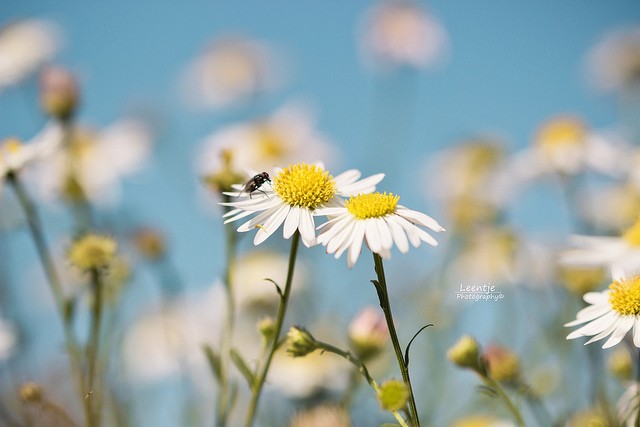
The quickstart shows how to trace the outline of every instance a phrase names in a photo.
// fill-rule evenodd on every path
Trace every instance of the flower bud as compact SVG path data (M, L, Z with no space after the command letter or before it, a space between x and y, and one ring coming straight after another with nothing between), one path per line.
M315 339L308 331L303 328L295 326L292 326L287 335L287 345L286 352L293 357L302 357L312 352L317 349L317 345Z
M113 260L116 254L117 244L112 238L105 236L94 234L87 234L75 241L71 246L68 253L68 258L71 263L82 270L89 270L107 267Z
M479 355L480 350L478 342L473 337L466 335L459 339L459 341L447 351L448 358L457 365L464 368L470 368L479 372L481 365Z
M401 380L388 380L379 387L377 396L380 404L383 409L391 412L395 412L404 409L410 396L408 388Z
M379 354L385 347L389 339L388 328L384 316L380 311L373 307L367 307L358 314L351 323L349 327L349 339L357 357L362 360L366 360Z
M135 232L134 237L134 244L138 251L146 258L153 261L163 258L166 252L165 240L162 234L158 231L151 228L142 228Z
M64 121L68 119L75 113L78 103L78 91L77 82L75 78L68 70L61 67L49 67L43 71L40 77L40 101L43 111L47 114Z
M25 402L37 402L41 401L43 394L42 388L37 384L33 382L26 382L20 387L19 394L21 400Z
M258 329L262 336L268 341L273 340L275 333L275 322L273 318L269 317L265 317L258 322Z
M520 364L518 355L510 350L504 347L496 345L489 345L483 353L483 357L487 364L488 371L490 376L497 381L512 381L517 380L520 373Z
M205 183L213 190L217 192L222 192L233 191L233 184L238 184L246 181L246 176L238 172L233 169L233 151L229 149L221 150L220 156L222 161L222 165L221 169L204 177Z

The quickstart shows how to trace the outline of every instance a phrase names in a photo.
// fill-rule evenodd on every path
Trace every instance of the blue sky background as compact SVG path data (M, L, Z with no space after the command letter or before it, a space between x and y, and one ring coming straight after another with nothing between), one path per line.
M134 177L126 178L122 212L134 223L155 225L166 231L176 266L188 287L197 288L211 284L223 269L222 230L219 219L202 208L194 159L199 142L217 128L262 112L267 114L290 100L304 100L315 108L319 130L341 150L339 170L358 167L364 174L387 173L381 189L400 193L404 205L431 213L438 210L424 193L425 184L422 171L429 154L468 136L485 133L501 135L513 150L526 146L540 123L559 113L576 113L593 127L613 127L617 121L616 99L598 94L586 83L584 55L604 33L617 28L640 23L639 1L583 0L446 0L423 2L447 30L451 46L449 59L435 71L407 71L385 76L374 74L361 63L356 42L356 27L363 14L374 2L358 0L237 1L59 1L4 0L0 4L0 25L18 18L40 17L52 20L62 27L66 44L54 61L78 73L82 90L82 109L78 120L104 126L133 111L149 111L161 124L159 139L149 166ZM178 81L186 66L211 39L232 31L274 44L288 57L292 66L291 77L282 89L268 96L253 111L234 110L227 112L193 111L184 105L178 91ZM319 301L330 309L352 313L366 303L375 303L375 293L365 284L373 273L368 259L349 273L344 259L336 261L315 247L301 255L317 263L317 280L329 290ZM32 81L0 94L0 139L12 134L28 139L46 121L37 108L37 85ZM525 200L515 211L529 227L542 229L557 225L555 208L540 209L541 194ZM437 250L423 247L402 259L396 252L388 268L390 276L402 272L425 274L424 263ZM1 268L20 262L32 249L25 235L13 235L3 249L7 260ZM373 140L381 135L394 145L394 157L382 156L370 147ZM68 226L63 213L47 211L52 235ZM288 247L271 238L270 247ZM380 116L387 120L384 128L379 128Z

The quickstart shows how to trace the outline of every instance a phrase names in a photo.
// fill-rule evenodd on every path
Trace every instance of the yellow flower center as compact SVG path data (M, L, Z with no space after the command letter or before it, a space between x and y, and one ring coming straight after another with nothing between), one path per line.
M14 154L21 150L22 144L19 139L15 138L10 138L6 140L5 139L3 146L3 151L8 154Z
M640 247L640 218L630 228L625 231L622 237L628 244L634 247Z
M315 165L300 163L301 164L292 165L280 171L273 180L273 186L276 193L287 203L292 206L305 207L311 209L315 209L320 205L329 201L336 193L336 183L332 176L326 171Z
M620 281L614 281L609 287L610 291L609 298L609 303L612 309L623 315L630 315L635 316L640 315L640 276L636 276L631 278Z
M88 270L94 268L102 268L108 266L114 258L117 250L117 243L112 238L105 236L93 234L87 234L74 242L69 250L68 257L71 263L83 270Z
M358 219L364 219L381 217L395 212L400 197L391 193L377 193L365 194L361 194L356 196L352 196L345 204L349 212Z
M258 149L262 156L267 158L274 159L280 158L285 155L287 150L282 138L277 129L267 124L259 125L257 129L258 141Z
M574 118L569 117L565 118L560 118L550 121L541 128L538 134L537 141L541 148L546 152L551 155L559 150L562 150L567 147L576 146L580 146L584 141L586 134L586 128L584 124L581 120Z

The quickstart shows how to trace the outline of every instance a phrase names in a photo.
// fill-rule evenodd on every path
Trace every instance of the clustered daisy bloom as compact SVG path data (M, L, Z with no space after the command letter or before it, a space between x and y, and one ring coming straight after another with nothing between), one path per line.
M235 208L224 215L227 223L257 214L237 228L240 233L258 228L254 241L255 246L262 243L284 223L283 236L287 239L299 230L303 243L308 247L320 243L327 247L327 252L339 257L348 250L347 262L350 269L357 262L364 241L370 250L384 258L389 258L394 243L402 253L408 252L410 244L418 248L423 241L435 247L438 242L421 227L437 232L445 230L437 221L425 214L398 205L399 196L389 193L372 193L385 175L377 174L361 180L359 170L349 170L334 178L320 165L300 163L276 171L272 181L266 182L254 191L244 191L226 193L231 196L242 197L240 201L221 204ZM330 220L316 228L322 232L316 239L315 216L327 216Z
M299 230L304 245L310 247L316 244L316 238L314 216L319 208L342 206L342 197L374 191L376 186L383 178L384 174L377 174L360 180L361 173L356 170L349 170L335 177L325 170L322 165L299 163L275 171L271 184L265 183L257 191L249 193L243 191L227 193L232 196L241 197L239 201L222 204L236 208L224 215L227 223L257 214L238 228L238 232L245 232L258 228L254 241L255 246L262 243L283 224L283 235L286 240Z
M613 282L606 291L598 292L589 292L584 295L584 300L591 305L579 311L575 320L564 325L567 327L582 326L568 335L566 339L573 339L586 336L592 337L587 344L609 337L602 347L609 348L621 342L627 333L633 328L633 342L636 347L640 347L640 275L626 276L622 269L613 269Z

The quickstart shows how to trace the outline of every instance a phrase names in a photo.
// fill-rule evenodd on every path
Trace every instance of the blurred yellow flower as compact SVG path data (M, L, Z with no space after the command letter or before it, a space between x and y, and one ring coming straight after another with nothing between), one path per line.
M115 259L117 244L115 240L110 237L96 234L86 234L72 243L67 254L69 261L74 265L82 270L98 269L106 267Z

